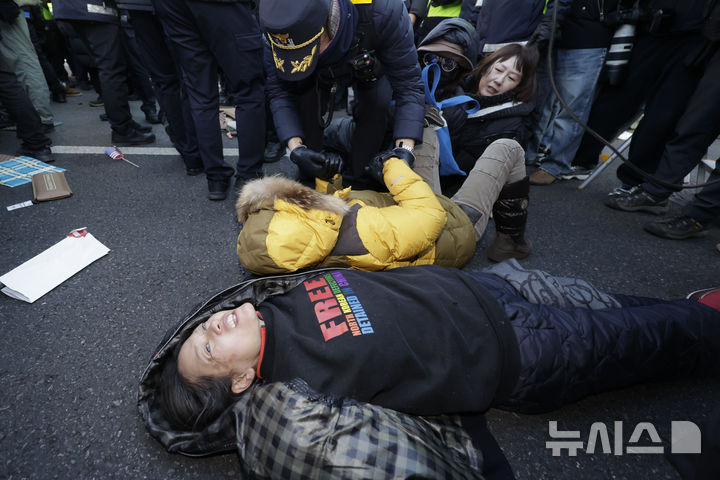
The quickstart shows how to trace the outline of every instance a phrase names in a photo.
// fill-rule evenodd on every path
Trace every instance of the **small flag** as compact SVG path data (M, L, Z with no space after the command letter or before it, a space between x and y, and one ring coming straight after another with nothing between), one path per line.
M113 146L105 150L105 154L110 158L114 160L122 160L138 168L140 166L126 159L123 154L117 147Z
M106 155L108 155L111 159L116 160L124 160L124 156L123 154L117 147L113 146L105 150Z

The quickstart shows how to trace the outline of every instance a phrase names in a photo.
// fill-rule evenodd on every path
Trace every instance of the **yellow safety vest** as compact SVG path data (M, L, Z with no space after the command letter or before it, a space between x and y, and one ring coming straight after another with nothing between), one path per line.
M428 0L428 10L427 17L439 17L454 18L459 17L461 10L462 3L463 2L459 1L449 4L434 6L431 5L432 0Z

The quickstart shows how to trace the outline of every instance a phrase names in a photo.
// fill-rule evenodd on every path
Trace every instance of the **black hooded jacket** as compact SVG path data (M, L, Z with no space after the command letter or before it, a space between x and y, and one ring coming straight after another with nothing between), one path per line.
M447 122L453 147L453 154L458 165L463 171L468 172L472 169L477 160L491 143L501 138L515 139L521 146L525 144L526 130L523 125L526 118L534 108L534 102L516 102L515 92L511 91L503 94L490 97L485 97L469 94L480 103L481 111L474 115L468 115L462 106L452 107L443 110L443 115ZM471 91L475 85L472 77L467 77L464 87L466 91ZM487 108L503 106L505 107L489 113L485 113Z

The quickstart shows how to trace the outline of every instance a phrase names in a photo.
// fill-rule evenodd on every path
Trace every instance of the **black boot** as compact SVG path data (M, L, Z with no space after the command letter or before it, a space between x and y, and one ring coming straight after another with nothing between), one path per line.
M497 200L493 206L493 216L496 228L496 236L488 250L488 258L493 261L498 262L509 258L524 259L532 253L532 244L524 238L527 219L527 209L529 201L529 180L526 176L524 179L504 186L499 195Z
M146 133L138 131L130 127L125 133L120 133L113 130L111 135L112 143L117 146L130 146L147 144L155 141L155 136L151 133Z

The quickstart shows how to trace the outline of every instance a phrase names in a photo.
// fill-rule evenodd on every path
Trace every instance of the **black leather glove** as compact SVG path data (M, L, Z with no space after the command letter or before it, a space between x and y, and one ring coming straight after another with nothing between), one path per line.
M381 158L381 155L376 155L369 163L364 166L364 171L366 175L376 180L380 185L384 185L383 167L385 159Z
M10 0L0 0L0 20L9 23L13 23L17 18L20 13L20 9L14 1Z
M339 153L333 152L324 152L323 154L325 158L326 171L327 177L324 178L327 180L331 180L334 176L336 174L341 172L344 166L343 157Z
M527 43L528 47L534 45L540 50L544 50L547 46L552 33L552 16L545 15L532 34Z
M297 165L304 176L311 177L317 177L326 180L330 180L335 174L340 172L342 168L342 158L339 154L331 153L323 153L317 152L308 148L304 145L300 145L290 152L290 160Z
M414 154L409 150L405 148L399 147L395 147L394 149L382 152L375 157L380 157L383 162L392 157L399 158L403 160L412 168L414 164L415 160Z
M383 170L384 164L389 158L399 158L406 162L411 168L414 164L415 158L412 152L402 147L395 147L397 148L380 153L373 158L364 168L365 173L376 180L381 184L384 184Z

